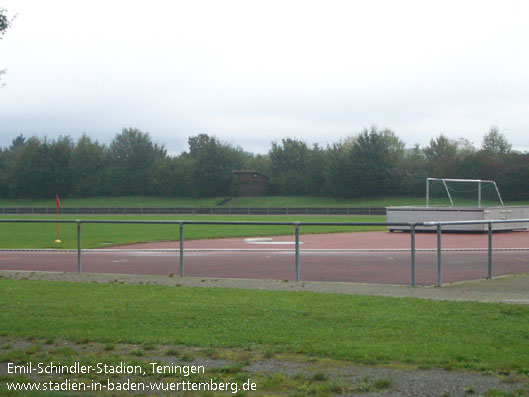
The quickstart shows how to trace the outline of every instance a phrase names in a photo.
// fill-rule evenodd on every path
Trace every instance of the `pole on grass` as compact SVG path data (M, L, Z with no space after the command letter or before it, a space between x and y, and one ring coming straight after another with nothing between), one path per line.
M77 221L77 257L78 273L81 273L82 271L81 254L81 221Z
M442 267L441 260L441 225L439 222L437 225L437 284L440 288L442 284L442 278L441 265Z
M410 226L411 240L411 285L414 286L416 285L415 263L415 224L411 224Z
M58 195L56 195L56 238L55 243L60 244L61 242L61 240L59 238L59 214L60 200Z
M182 221L179 225L180 235L179 237L180 249L179 253L180 257L180 270L179 268L180 277L184 277L184 238L183 229L184 225Z
M488 278L492 280L492 222L489 221L488 224Z
M300 281L299 257L299 223L295 223L295 265L296 281Z

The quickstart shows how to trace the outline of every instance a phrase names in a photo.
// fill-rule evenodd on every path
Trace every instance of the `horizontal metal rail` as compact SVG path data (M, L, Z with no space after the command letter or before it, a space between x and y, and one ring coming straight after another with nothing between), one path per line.
M92 214L103 215L139 215L143 214L156 215L199 214L224 215L385 215L386 211L385 207L219 207L211 206L207 207L187 206L181 206L179 207L62 207L58 209L60 214L88 215ZM0 207L0 214L55 214L57 209L54 207L15 207Z
M416 252L424 251L415 248L415 231L418 226L425 227L435 227L437 234L437 285L442 286L442 252L456 251L441 248L442 226L450 225L488 224L488 278L492 279L492 253L499 251L492 248L492 225L499 223L529 223L529 219L488 220L484 221L458 221L397 223L381 222L280 222L246 221L226 221L160 220L118 220L50 219L0 219L0 223L56 223L77 224L77 246L78 272L82 271L81 255L83 250L81 248L81 224L148 224L179 225L179 236L180 246L179 251L180 262L179 275L184 277L184 252L189 250L185 250L183 237L184 225L220 225L245 226L249 225L260 226L293 226L295 231L295 269L296 281L300 281L300 243L299 239L300 227L311 226L322 226L326 227L337 226L381 226L410 226L411 246L411 284L415 286L415 258ZM106 252L117 252L111 249ZM290 251L285 249L281 251Z
M292 222L294 221L284 222L254 221L205 221L183 220L90 220L80 219L76 220L72 219L68 220L62 219L58 220L44 219L0 219L0 223L56 223L97 224L163 224L172 225L176 224L193 225L237 225L244 226L248 225L261 226L346 226L410 226L410 223L405 222L391 223L369 222ZM423 225L421 222L416 225Z

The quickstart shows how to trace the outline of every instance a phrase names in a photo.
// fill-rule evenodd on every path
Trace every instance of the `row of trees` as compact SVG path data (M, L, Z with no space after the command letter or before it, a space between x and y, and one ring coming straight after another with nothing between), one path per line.
M443 135L430 140L429 145L423 148L416 145L412 148L405 148L404 142L388 129L380 131L374 126L354 136L349 137L325 148L316 145L310 146L301 141L288 139L283 140L281 145L273 143L268 158L268 172L271 182L271 192L279 194L303 194L326 195L341 197L370 197L396 195L423 196L425 191L425 181L427 177L473 179L489 179L496 180L504 198L510 200L529 199L529 154L513 151L511 145L496 127L492 127L483 139L481 148L477 149L467 139L452 140Z
M13 140L11 146L0 151L0 196L18 198L52 197L56 194L66 197L81 197L107 195L117 196L130 195L187 196L211 196L228 195L233 191L231 170L244 167L245 160L255 157L247 154L240 149L221 143L218 139L204 135L188 138L189 150L178 156L168 156L164 147L152 141L149 134L134 128L126 128L115 136L110 145L104 145L84 134L76 143L68 135L54 140L44 138L32 137L28 139L21 135Z
M231 171L237 169L259 170L269 177L268 194L273 195L321 195L343 197L368 197L390 195L423 196L426 177L435 177L497 180L505 199L529 199L529 154L515 151L495 126L484 136L481 148L477 149L466 139L452 140L443 135L431 140L428 146L407 148L402 140L391 130L379 130L374 126L326 147L289 138L274 142L266 155L255 155L206 134L190 137L188 141L188 150L176 156L169 156L163 146L152 141L149 134L134 128L125 128L106 146L84 134L76 143L68 136L53 140L35 137L27 139L21 135L14 139L11 146L0 151L0 194L4 197L52 197L56 194L67 197L118 195L191 196L197 197L234 195L237 190L237 181Z

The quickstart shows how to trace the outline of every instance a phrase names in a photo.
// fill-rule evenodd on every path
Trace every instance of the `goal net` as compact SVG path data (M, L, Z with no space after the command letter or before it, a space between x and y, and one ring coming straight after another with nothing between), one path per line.
M495 182L487 180L451 179L439 178L427 178L426 191L426 206L458 206L456 207L467 206L479 207L488 206L503 206L503 202L500 194Z

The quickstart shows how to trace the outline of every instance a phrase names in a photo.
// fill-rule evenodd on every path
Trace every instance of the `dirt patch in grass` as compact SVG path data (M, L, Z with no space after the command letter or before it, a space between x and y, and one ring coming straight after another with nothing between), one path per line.
M249 395L352 395L356 394L401 396L420 395L448 395L452 396L479 395L527 395L529 391L529 378L525 375L505 372L501 374L454 371L443 369L422 369L407 365L384 366L372 366L358 365L352 362L270 350L269 351L215 348L198 348L170 345L127 344L123 343L109 344L98 343L87 340L76 343L65 340L47 340L0 337L0 393L6 392L7 382L63 382L67 380L89 384L100 383L125 384L129 382L152 384L188 381L192 383L211 382L236 384L240 394L244 384L248 381L255 384L255 390L245 393ZM76 364L97 366L98 364L116 368L122 365L143 368L144 374L96 373L77 374L73 375L56 373L40 374L34 369L33 373L8 373L13 364L26 367L30 361L36 369L38 363L70 366ZM204 368L203 373L155 373L152 362L159 366Z

